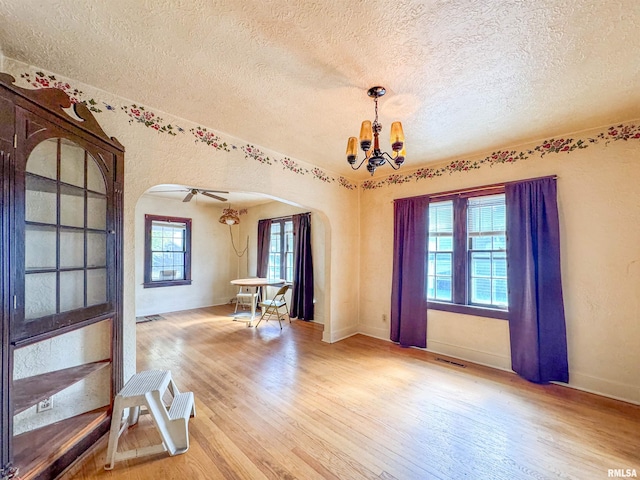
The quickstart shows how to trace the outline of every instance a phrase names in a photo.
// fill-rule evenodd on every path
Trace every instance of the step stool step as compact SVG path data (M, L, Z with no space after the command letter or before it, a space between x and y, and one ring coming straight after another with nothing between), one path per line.
M194 396L193 392L183 392L175 396L169 408L168 416L170 420L173 420L181 418L186 419L190 417L194 408L193 409L194 401Z

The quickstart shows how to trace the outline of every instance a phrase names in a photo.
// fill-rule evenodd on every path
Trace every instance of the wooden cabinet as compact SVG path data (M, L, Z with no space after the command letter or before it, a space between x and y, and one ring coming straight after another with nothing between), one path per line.
M89 110L82 104L73 104L65 93L57 89L27 90L14 86L12 77L0 73L0 161L2 204L0 208L1 320L0 327L1 365L0 417L2 425L0 436L0 480L5 480L19 475L21 479L54 477L108 430L114 393L122 388L122 255L122 193L124 148L104 133Z

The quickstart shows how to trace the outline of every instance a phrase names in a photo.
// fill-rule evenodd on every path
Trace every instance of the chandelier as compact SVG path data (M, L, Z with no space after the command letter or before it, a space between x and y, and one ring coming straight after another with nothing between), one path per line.
M374 99L375 105L375 118L373 122L366 120L362 122L360 133L360 148L364 151L365 156L356 168L358 139L355 137L349 137L346 153L348 162L353 170L357 170L367 161L367 169L372 175L377 168L387 163L395 170L398 170L405 160L404 136L401 123L400 121L391 123L391 135L390 139L393 156L386 152L381 151L379 144L379 134L382 128L378 121L378 98L382 96L386 93L386 89L380 86L376 86L369 89L367 94Z

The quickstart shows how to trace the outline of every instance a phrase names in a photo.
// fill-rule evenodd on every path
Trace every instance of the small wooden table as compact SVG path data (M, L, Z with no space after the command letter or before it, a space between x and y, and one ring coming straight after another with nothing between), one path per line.
M286 282L283 280L270 280L266 278L245 278L239 279L231 280L231 284L239 286L252 287L256 287L261 289L261 297L263 300L266 299L266 286L279 286ZM256 303L252 301L251 312L251 317L247 325L250 327L253 320L255 316L256 307ZM234 318L234 321L238 321L238 318Z

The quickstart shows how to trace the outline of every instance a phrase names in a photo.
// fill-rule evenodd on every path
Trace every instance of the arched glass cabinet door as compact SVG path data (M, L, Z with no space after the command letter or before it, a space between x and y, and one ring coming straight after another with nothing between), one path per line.
M109 195L104 173L95 157L79 144L64 138L49 138L37 144L28 157L25 169L24 220L24 314L20 325L15 325L13 330L20 338L27 338L81 322L111 310L111 296L109 254Z

